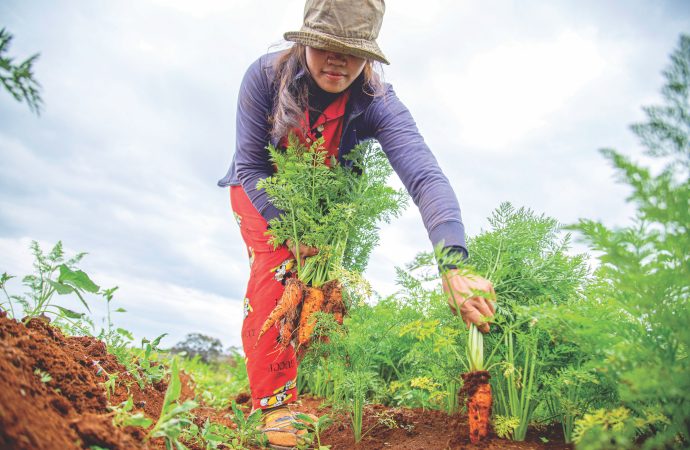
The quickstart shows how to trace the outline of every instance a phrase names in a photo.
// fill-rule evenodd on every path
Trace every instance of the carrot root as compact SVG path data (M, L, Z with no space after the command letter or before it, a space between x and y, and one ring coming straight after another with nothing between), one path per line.
M279 340L282 348L284 350L289 346L293 336L294 328L294 324L291 320L286 320L282 326L280 330Z
M324 307L324 311L328 313L332 313L337 323L341 325L343 324L343 317L345 313L345 306L342 295L342 287L338 280L331 280L323 285L326 306Z
M342 287L338 280L332 280L326 283L320 288L307 286L296 278L289 278L286 283L284 291L276 306L271 312L259 331L257 342L275 323L280 323L278 341L282 350L286 350L297 333L298 349L302 355L308 345L316 325L316 321L313 316L315 312L322 311L333 314L336 322L342 325L345 312L345 306L342 295Z
M270 314L262 326L259 333L257 340L270 329L270 327L283 318L292 316L302 300L305 288L303 283L296 278L290 278L286 283L285 289L277 305Z
M478 371L462 374L464 384L460 394L467 398L468 421L469 423L470 440L474 445L488 436L492 402L492 398L491 387L488 380L491 377L487 371Z
M307 344L315 327L316 322L312 316L316 312L322 309L324 302L324 293L321 289L307 286L301 314L298 333L298 341L300 346L303 346Z
M469 424L470 432L470 441L476 444L488 436L490 415L491 413L492 397L490 384L486 384L479 387L468 403Z

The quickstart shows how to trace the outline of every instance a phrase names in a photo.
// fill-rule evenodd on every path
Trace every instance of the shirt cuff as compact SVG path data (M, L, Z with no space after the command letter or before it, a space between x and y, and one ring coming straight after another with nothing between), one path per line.
M466 248L465 247L454 245L456 246L444 246L441 253L447 257L443 258L448 261L439 262L438 266L441 273L454 269L458 269L458 263L467 260L469 256Z
M466 248L464 225L461 221L448 221L440 224L435 227L428 233L432 244L435 248L439 245L445 247L458 246Z

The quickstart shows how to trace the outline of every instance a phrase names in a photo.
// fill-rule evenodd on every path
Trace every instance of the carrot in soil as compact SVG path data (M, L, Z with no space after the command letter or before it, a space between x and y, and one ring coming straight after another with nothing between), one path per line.
M307 286L301 314L298 335L298 342L301 347L307 344L315 327L316 323L312 316L315 312L320 311L324 303L324 293L321 289Z
M470 440L474 445L487 437L489 429L489 423L491 412L492 398L491 387L488 381L490 377L488 371L476 371L461 375L464 381L460 394L467 399L467 405L470 434Z
M304 284L296 278L291 278L286 281L285 289L278 303L262 326L257 339L257 343L261 336L273 326L276 322L285 317L296 313L294 312L302 300L304 289Z

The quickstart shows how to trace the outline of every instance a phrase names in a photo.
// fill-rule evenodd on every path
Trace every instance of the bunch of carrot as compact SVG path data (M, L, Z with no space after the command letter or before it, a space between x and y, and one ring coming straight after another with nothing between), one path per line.
M274 175L257 182L257 188L265 191L274 206L283 211L280 216L271 220L268 232L274 245L278 247L288 240L319 249L319 254L303 259L295 253L296 277L287 282L284 294L260 330L259 339L271 326L280 325L280 344L284 349L297 337L298 349L306 349L316 324L314 314L319 311L333 314L337 322L342 323L345 312L341 284L337 280L344 273L364 271L369 254L377 242L377 223L399 214L406 204L406 194L387 186L386 180L393 171L383 151L371 141L359 144L340 159L328 156L323 146L323 138L317 139L307 148L294 134L290 134L286 148L279 148L269 145L268 149L275 171Z
M280 332L279 336L281 347L284 349L288 347L297 334L298 349L304 349L309 343L316 325L315 313L320 311L333 314L335 321L342 325L345 312L345 306L342 295L342 288L338 280L332 280L319 287L307 286L297 278L290 278L286 283L285 289L277 305L262 326L259 333L259 338L277 323L280 323Z

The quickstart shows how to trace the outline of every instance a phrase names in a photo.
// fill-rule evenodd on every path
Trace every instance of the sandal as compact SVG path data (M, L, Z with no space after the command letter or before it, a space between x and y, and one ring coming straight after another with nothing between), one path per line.
M260 429L265 435L269 443L270 448L281 450L292 450L301 442L301 437L307 433L307 430L295 428L294 424L299 422L294 413L290 410L288 406L282 406L266 412L262 416L262 426ZM316 420L316 416L308 415L311 417Z

